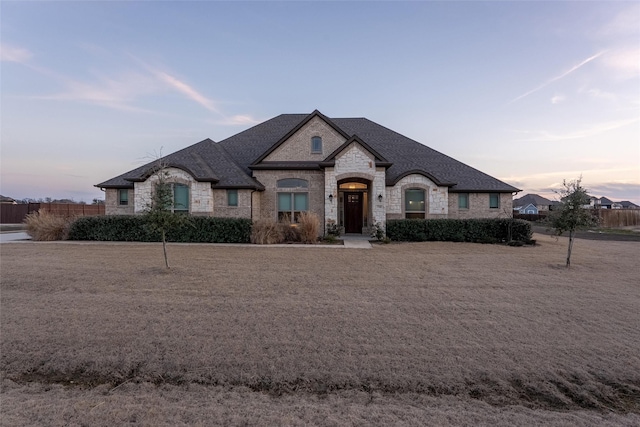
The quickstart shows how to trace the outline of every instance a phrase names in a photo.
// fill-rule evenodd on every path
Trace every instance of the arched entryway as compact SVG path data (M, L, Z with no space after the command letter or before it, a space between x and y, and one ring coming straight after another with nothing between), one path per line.
M356 233L361 234L366 229L370 228L369 219L371 215L370 190L371 186L371 181L361 178L347 178L342 180L338 181L339 206L338 219L339 224L344 227L345 233Z

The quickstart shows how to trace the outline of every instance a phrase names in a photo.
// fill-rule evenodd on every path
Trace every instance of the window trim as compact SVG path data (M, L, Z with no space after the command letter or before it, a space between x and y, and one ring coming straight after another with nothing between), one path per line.
M314 154L322 154L323 150L322 151L323 148L322 137L316 135L311 138L311 153ZM316 145L317 142L317 147Z
M227 189L227 206L230 207L238 207L238 190L236 189ZM232 196L236 197L235 198L235 202L234 204L232 200L233 198Z
M489 193L489 208L492 209L499 209L500 207L500 193ZM495 197L497 204L496 202L496 206L493 206L492 203L492 197Z
M129 204L129 200L128 193L129 193L128 189L118 189L118 205L121 206L128 206ZM121 196L125 196L124 198Z
M412 187L404 189L404 207L403 205L404 215L405 219L419 218L424 219L426 218L426 202L427 192L424 188L416 187ZM422 200L423 206L421 210L412 210L408 209L408 205L410 202L407 197L407 193L412 191L415 192L422 192Z

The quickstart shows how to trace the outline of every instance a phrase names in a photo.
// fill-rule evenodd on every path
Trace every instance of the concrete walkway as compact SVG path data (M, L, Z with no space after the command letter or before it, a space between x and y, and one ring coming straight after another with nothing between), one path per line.
M259 245L251 244L214 244L212 245L235 247L243 246L250 247L289 247L304 248L353 249L371 249L372 245L370 244L368 236L358 235L344 235L339 238L343 241L343 245L314 245L292 244ZM157 242L124 242L90 241L55 241L51 242L37 242L40 243L53 243L107 245L134 244L146 245L153 244ZM31 237L25 232L5 232L0 234L0 243L16 242L23 241L30 241ZM207 243L180 243L172 242L171 245L180 245L209 244Z
M0 243L4 243L14 241L26 240L30 240L31 238L26 232L18 231L16 232L6 232L0 233Z
M340 237L343 241L344 248L349 249L371 249L372 247L369 241L370 237L365 235L348 234Z

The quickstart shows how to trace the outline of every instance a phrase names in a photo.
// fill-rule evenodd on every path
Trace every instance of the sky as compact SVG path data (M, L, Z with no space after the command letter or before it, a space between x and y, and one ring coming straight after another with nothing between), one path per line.
M552 198L564 181L579 178L592 195L640 203L640 3L636 2L180 2L163 1L73 2L0 1L0 194L18 199L51 197L90 202L105 195L94 185L208 137L217 142L282 113L309 113L317 109L329 117L365 117L523 190Z

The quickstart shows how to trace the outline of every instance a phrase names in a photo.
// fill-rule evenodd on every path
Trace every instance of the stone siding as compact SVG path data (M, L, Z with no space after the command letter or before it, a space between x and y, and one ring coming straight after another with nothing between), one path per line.
M458 193L451 193L449 199L449 218L458 218L462 219L473 218L500 218L513 217L512 204L513 198L511 193L500 193L500 204L499 208L489 208L490 193L469 193L469 209L458 209Z
M195 181L193 177L182 169L174 168L168 168L166 169L170 176L167 180L168 182L184 184L189 186L189 212L194 215L212 215L214 206L213 199L213 192L211 188L211 183ZM138 182L134 183L134 199L135 213L142 213L151 200L151 192L154 185L158 180L157 176L153 175L144 182Z
M314 117L286 141L266 157L263 161L322 161L347 140L332 128L325 121L318 117ZM319 135L322 139L322 153L311 153L311 138Z
M213 212L213 216L218 217L241 218L251 218L252 214L251 212L252 190L246 189L237 189L238 197L238 206L228 206L227 189L213 189L213 203L214 207Z
M375 167L375 157L358 143L352 143L336 156L335 167L331 168L325 168L324 186L326 196L324 201L325 207L325 218L338 222L339 199L338 194L338 181L355 177L370 180L369 191L370 206L364 206L363 209L368 209L370 225L380 223L384 228L385 218L384 198L381 203L378 199L379 194L385 195L385 169ZM329 201L328 194L334 195L333 201Z
M127 190L128 192L128 205L119 205L119 189L110 189L105 189L105 215L130 215L134 214L134 190L132 189Z
M386 207L386 219L400 219L405 218L405 192L407 189L416 188L424 189L426 198L425 217L429 219L436 218L447 218L449 211L449 195L447 187L439 187L431 179L419 174L411 174L401 179L392 187L386 187L387 200Z
M309 211L317 214L320 220L321 228L325 221L324 203L325 195L324 188L325 180L323 171L295 170L284 170L278 171L264 170L262 171L254 171L253 175L258 181L264 185L265 189L260 195L259 209L254 209L254 219L268 219L277 220L277 192L308 192ZM308 181L308 188L290 189L277 189L277 181L285 178L294 178L303 179ZM258 210L259 214L255 215Z

